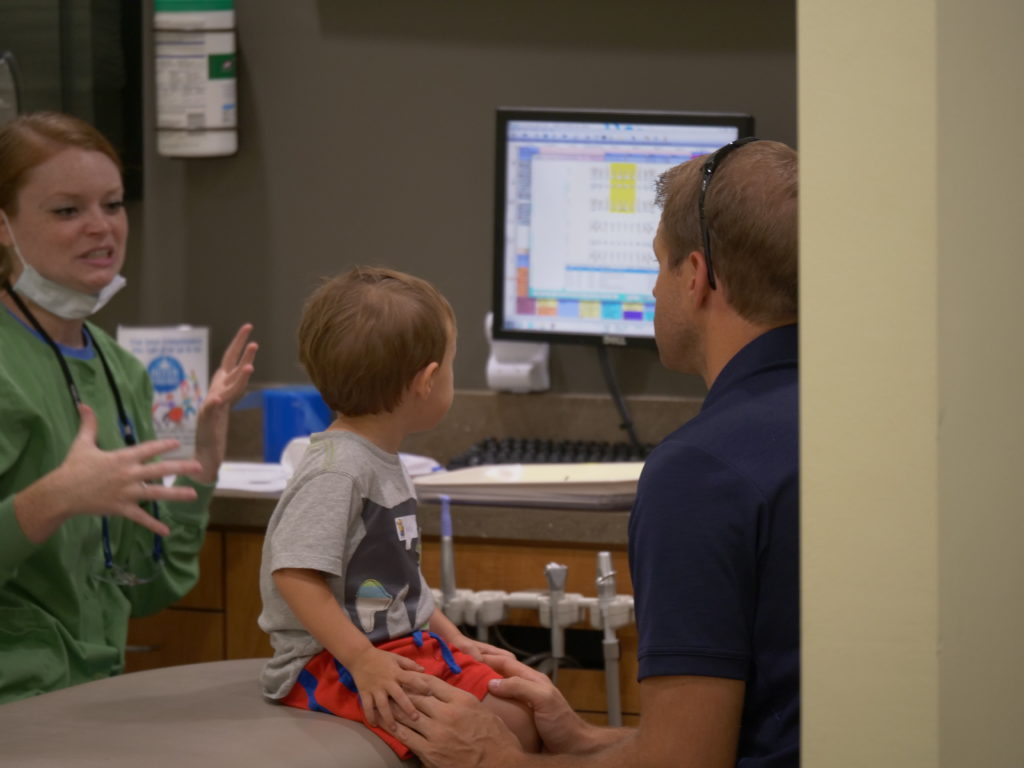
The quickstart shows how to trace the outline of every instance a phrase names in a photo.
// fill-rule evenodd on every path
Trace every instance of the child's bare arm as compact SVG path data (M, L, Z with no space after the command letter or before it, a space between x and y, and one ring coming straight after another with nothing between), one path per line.
M389 698L411 717L416 717L417 710L402 688L402 684L412 685L423 668L410 659L375 648L363 632L353 624L327 585L324 577L318 570L287 568L274 571L273 578L280 593L301 623L351 674L355 682L367 720L376 727L382 723L389 730L393 730L395 722L389 703Z

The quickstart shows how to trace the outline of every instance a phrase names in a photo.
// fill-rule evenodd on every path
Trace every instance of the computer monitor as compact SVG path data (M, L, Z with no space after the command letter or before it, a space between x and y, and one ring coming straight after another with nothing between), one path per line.
M658 271L652 245L661 212L655 206L655 181L664 170L693 157L707 154L737 138L753 134L753 118L747 114L499 108L497 114L494 285L492 332L495 338L510 340L654 346L654 300L651 293Z

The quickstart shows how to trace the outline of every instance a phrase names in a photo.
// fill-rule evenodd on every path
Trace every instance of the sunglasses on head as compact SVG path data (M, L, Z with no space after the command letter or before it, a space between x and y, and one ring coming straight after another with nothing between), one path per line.
M708 227L705 211L705 203L707 191L714 173L728 155L743 145L760 140L756 137L744 137L725 145L707 157L703 165L701 183L698 202L699 208L699 217L703 248L708 278L708 282L711 289L717 289L713 267L710 240L710 231Z

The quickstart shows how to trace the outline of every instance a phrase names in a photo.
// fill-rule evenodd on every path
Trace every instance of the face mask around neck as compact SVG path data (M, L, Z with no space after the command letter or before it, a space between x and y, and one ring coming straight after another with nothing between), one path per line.
M43 276L25 260L18 245L8 218L4 211L0 211L11 237L13 251L22 265L22 270L13 287L19 294L54 315L67 320L78 320L87 318L105 306L126 284L125 278L119 274L97 294L84 293L60 284Z

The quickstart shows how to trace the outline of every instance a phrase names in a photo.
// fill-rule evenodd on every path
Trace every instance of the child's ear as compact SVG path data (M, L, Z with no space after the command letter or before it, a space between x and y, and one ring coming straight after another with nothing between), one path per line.
M417 373L414 377L411 386L412 391L417 395L421 397L425 397L429 395L431 391L438 371L440 367L439 363L435 362L431 362Z

